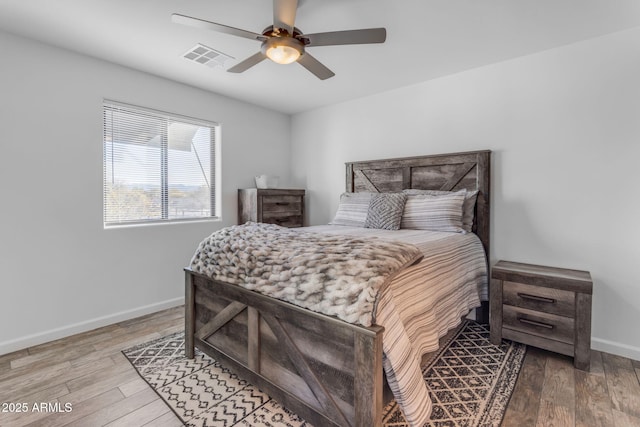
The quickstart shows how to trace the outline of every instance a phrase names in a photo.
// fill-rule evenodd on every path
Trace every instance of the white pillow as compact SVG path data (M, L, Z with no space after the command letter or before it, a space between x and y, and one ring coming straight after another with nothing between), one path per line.
M364 227L368 212L369 206L373 193L369 192L362 192L350 193L346 192L341 195L338 209L334 218L329 224L334 225L340 225L358 227Z
M465 200L463 204L463 209L462 228L467 232L472 232L472 230L475 214L475 208L478 192L478 190L469 191L464 189L459 191L465 193ZM407 189L402 191L409 195L415 194L438 195L449 195L457 192L438 190L429 190Z
M444 195L409 194L406 201L400 228L405 229L413 229L450 232L465 233L462 223L462 208L465 198L465 193L461 192Z

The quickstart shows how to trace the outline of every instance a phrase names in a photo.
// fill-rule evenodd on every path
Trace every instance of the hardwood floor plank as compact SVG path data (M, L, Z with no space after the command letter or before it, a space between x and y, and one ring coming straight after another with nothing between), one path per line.
M125 372L131 373L131 366L128 362L122 363L115 363L111 358L106 358L102 360L109 360L112 364L108 370L92 371L82 375L78 373L73 378L69 379L66 383L70 391L73 392L89 387L97 383L107 380L107 381L112 377Z
M576 415L576 427L609 427L614 425L611 409L611 402L607 385L606 378L602 375L576 370L575 375L576 403L575 411Z
M537 420L536 427L566 427L575 425L575 413L573 409L565 406L556 404L552 401L542 399Z
M614 424L611 426L620 427L640 427L640 418L632 416L614 409L613 411L613 416Z
M535 426L539 410L540 402L540 397L543 384L546 361L546 355L540 350L532 347L528 347L523 366L521 370L512 396L504 416L501 427L524 427Z
M67 395L69 391L65 383L60 384L56 384L49 388L27 395L21 397L20 400L26 402L30 403L43 402L54 399L58 399L63 396Z
M630 416L640 418L640 385L631 361L630 359L619 356L603 353L603 359L608 389L613 403L613 408L620 412L625 413Z
M62 381L55 382L62 374L70 369L70 363L66 361L53 366L26 373L5 379L0 379L0 401L5 401L14 400L25 395L34 393L38 391L46 389L56 384L62 383ZM42 383L46 383L44 387Z
M164 336L172 334L178 332L184 331L184 325L182 324L180 325L175 325L167 327L159 331L158 331L161 336Z
M595 350L591 350L591 361L589 373L593 375L597 375L604 378L605 376L604 368L602 358L602 352Z
M545 376L543 384L541 399L553 403L554 405L563 406L573 412L575 409L575 382L573 362L572 358L564 356L548 357L545 369Z
M121 384L119 387L122 393L127 397L128 397L140 391L150 387L142 378L138 377L132 380ZM131 378L131 375L128 376ZM136 374L137 377L137 373Z
M133 326L138 326L146 324L155 324L159 320L182 320L184 315L184 305L174 307L139 317L123 321L116 323L119 327L127 329Z
M134 413L141 408L158 399L157 395L150 387L129 397L117 401L108 405L104 405L99 409L65 425L65 427L103 426L130 414ZM141 421L138 425L143 425Z
M171 411L170 411L159 417L153 420L148 423L143 425L143 427L181 427L184 425L180 419Z
M105 372L112 374L106 378L101 378L92 383L87 383L84 387L75 389L61 398L68 402L77 403L101 394L114 388L118 388L122 383L130 380L132 374L137 375L132 369L119 372L109 370ZM124 397L128 397L127 395L123 393Z
M120 329L117 325L110 325L104 327L92 330L82 333L52 341L28 348L29 354L34 355L43 352L55 352L65 348L71 345L79 345L95 343L108 338L113 331Z
M112 422L105 425L107 427L138 427L154 420L160 416L170 412L170 410L164 401L156 396L156 400Z
M51 365L57 362L73 359L90 354L94 350L91 343L88 343L80 345L69 345L55 351L44 351L37 353L28 355L24 357L18 358L11 361L11 369L16 370L20 368L32 369L38 367Z
M24 349L20 350L2 355L0 355L0 366L3 366L5 363L10 362L15 359L26 356L29 354L27 349Z
M70 362L67 359L62 361L57 361L57 363L47 364L39 366L29 367L25 367L13 369L12 370L10 366L7 370L0 371L0 383L9 382L12 378L23 377L29 375L33 375L37 372L43 371L60 369L67 368L71 366Z
M153 331L150 327L144 329L144 334L136 335L138 334L123 335L98 343L94 345L95 350L104 353L116 353L122 350L142 342L153 340L162 337L157 331Z

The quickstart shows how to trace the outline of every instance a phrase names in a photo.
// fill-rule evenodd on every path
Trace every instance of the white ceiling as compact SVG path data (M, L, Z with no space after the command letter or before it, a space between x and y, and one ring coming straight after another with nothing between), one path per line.
M0 29L13 33L287 113L295 113L416 83L640 25L640 0L301 0L295 26L308 33L376 27L387 27L387 41L383 44L314 47L308 51L337 74L322 82L298 64L282 65L264 61L242 74L227 73L224 69L207 67L184 59L182 55L199 42L234 57L228 68L259 50L260 42L171 23L171 13L180 13L259 33L272 22L272 4L269 0L0 0Z

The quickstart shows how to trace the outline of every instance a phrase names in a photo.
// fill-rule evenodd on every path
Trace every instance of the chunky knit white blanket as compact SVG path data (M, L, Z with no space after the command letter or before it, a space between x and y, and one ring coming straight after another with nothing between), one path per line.
M423 255L417 247L410 244L383 240L377 238L330 235L300 231L275 225L249 222L243 225L228 227L215 232L201 242L191 261L192 270L217 280L239 285L245 288L321 313L337 317L347 322L369 326L374 322L374 309L379 293L401 269L420 260Z

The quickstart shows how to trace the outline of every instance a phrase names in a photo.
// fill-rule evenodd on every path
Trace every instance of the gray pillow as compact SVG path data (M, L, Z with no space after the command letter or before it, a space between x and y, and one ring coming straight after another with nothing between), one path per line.
M340 225L356 227L364 227L371 198L374 193L368 192L364 192L350 193L346 192L341 195L338 209L334 218L329 224L334 225Z
M465 199L463 203L462 222L462 228L467 232L472 232L472 230L475 214L475 208L478 192L478 190L469 191L464 189L459 191L457 191L465 194ZM407 189L402 191L409 195L415 194L438 195L449 195L457 192L439 190L429 190Z
M399 230L407 195L403 193L373 193L369 206L365 224L365 228L370 228L390 230Z

